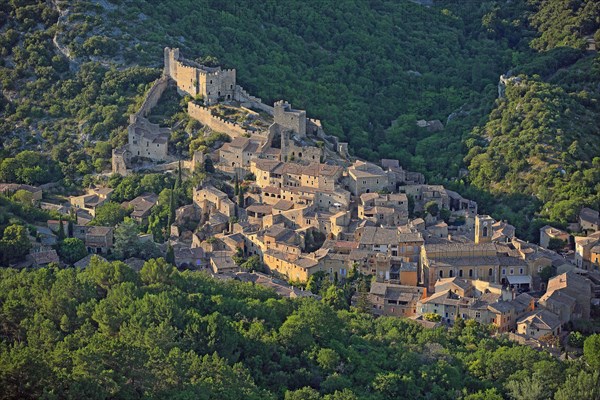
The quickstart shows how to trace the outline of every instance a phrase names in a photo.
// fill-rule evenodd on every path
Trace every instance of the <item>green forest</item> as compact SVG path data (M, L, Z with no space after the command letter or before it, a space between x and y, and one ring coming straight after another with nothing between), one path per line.
M0 4L0 117L0 175L4 181L37 184L61 180L66 191L76 190L92 182L93 175L109 167L110 149L124 143L127 114L133 111L151 82L159 76L164 46L179 47L188 58L237 69L239 83L268 103L283 98L322 121L326 131L349 143L352 154L366 159L397 158L405 168L426 173L430 182L442 183L480 202L480 210L515 223L521 237L532 240L537 226L550 222L559 227L572 220L581 206L599 207L598 147L600 60L596 51L586 51L590 40L600 38L600 4L593 0L520 0L515 2L439 0L430 8L409 1L361 0L338 2L285 2L108 0L100 3L82 0L49 2L34 0L11 0ZM505 98L498 97L499 75L510 72L521 80L517 88L508 88ZM173 135L174 150L185 157L188 142L196 139L180 133ZM437 133L416 127L416 120L440 120L445 128ZM28 150L41 151L38 170L18 154ZM458 179L460 169L469 170L469 176ZM519 104L532 99L524 110Z
M561 362L548 353L517 345L502 337L490 338L488 328L472 321L458 322L453 329L425 329L416 323L405 319L382 317L376 319L342 302L333 305L312 299L284 300L269 289L237 281L219 281L201 272L179 272L162 259L148 260L138 274L120 261L108 262L94 257L86 270L49 268L26 271L0 269L0 399L283 399L288 400L431 399L499 400L504 398L521 399L600 399L600 335L589 336L582 344L584 356L574 361Z

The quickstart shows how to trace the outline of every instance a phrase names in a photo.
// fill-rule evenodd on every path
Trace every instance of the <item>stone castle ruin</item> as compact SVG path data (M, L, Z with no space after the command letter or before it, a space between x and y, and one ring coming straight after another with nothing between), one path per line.
M112 172L124 175L131 171L133 161L137 158L155 163L168 161L168 140L171 130L152 123L146 119L168 85L175 85L179 94L192 96L196 100L188 102L188 115L214 131L227 134L233 140L241 137L250 138L249 142L255 143L253 157L277 158L283 161L318 162L324 157L323 147L316 146L317 139L328 143L332 152L348 160L347 143L338 143L336 138L329 137L324 134L320 121L307 118L306 111L293 109L288 102L281 100L270 106L263 103L261 99L251 95L236 83L236 70L217 67L209 67L183 58L177 48L168 48L164 49L164 65L163 76L155 82L149 91L139 111L131 115L128 130L128 144L113 150L112 165ZM228 104L256 118L260 114L269 122L261 127L257 127L218 115L214 107L220 104L224 106ZM238 161L226 159L226 164L233 168L246 168L239 160L239 156L233 152Z
M169 79L163 76L153 83L137 113L130 115L128 130L128 144L121 147L113 149L112 156L112 172L124 176L128 174L130 170L132 162L134 158L147 159L155 162L160 161L164 161L168 159L168 141L170 134L170 128L162 128L157 124L151 123L147 118L153 107L157 104L166 88L169 86Z

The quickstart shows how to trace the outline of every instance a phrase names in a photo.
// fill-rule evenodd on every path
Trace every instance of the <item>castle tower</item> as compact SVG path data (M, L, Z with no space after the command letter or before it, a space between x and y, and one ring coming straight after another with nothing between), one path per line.
M164 52L164 68L163 75L168 76L177 81L176 72L176 61L179 60L179 49L177 48L172 49L168 47L165 47Z
M493 235L493 230L492 226L495 221L488 215L476 215L475 220L475 243L477 244L484 243L490 243Z
M281 100L274 103L274 122L278 124L284 128L292 131L300 137L306 137L306 123L307 125L306 111L293 109L288 102Z

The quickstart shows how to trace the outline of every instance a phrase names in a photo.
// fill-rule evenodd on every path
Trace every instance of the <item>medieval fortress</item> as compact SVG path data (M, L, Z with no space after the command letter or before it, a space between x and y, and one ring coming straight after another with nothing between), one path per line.
M288 102L281 100L270 106L245 91L236 81L236 70L205 66L182 57L178 49L164 48L164 68L162 77L156 81L148 92L140 110L130 116L128 131L128 144L113 150L112 172L125 175L131 172L135 161L146 161L144 168L148 168L148 162L157 170L167 170L170 162L176 161L168 153L169 128L164 128L150 122L147 117L169 85L175 85L180 95L194 97L188 104L188 115L213 131L227 134L233 142L227 144L216 154L211 155L224 172L234 174L249 173L251 158L264 158L303 163L320 162L327 152L328 159L333 155L340 162L348 161L347 143L338 143L337 138L325 135L319 120L307 118L306 111L293 109ZM267 117L269 124L259 128L224 118L216 113L214 106L225 105L239 109L256 119L260 112ZM192 164L203 159L203 155L194 154Z

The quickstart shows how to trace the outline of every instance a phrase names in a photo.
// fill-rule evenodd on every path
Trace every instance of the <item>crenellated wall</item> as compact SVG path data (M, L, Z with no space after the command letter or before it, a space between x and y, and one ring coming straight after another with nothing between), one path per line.
M152 86L148 92L140 108L136 114L140 116L147 117L151 111L153 107L155 107L164 92L168 86L169 82L169 78L164 76L154 82Z
M264 104L260 98L250 95L242 86L236 85L235 97L234 98L235 100L240 102L241 106L249 108L257 109L263 111L272 116L274 113L274 107Z
M215 104L221 100L234 100L236 92L236 69L222 69L219 67L208 67L189 60L184 59L180 54L179 49L171 49L167 47L164 51L164 75L169 77L175 81L179 92L188 94L194 97L200 95L206 104Z
M232 139L243 135L251 134L252 133L239 125L226 120L218 116L214 116L209 108L190 102L188 104L188 112L189 116L199 121L199 122L215 131L224 133L231 137Z

